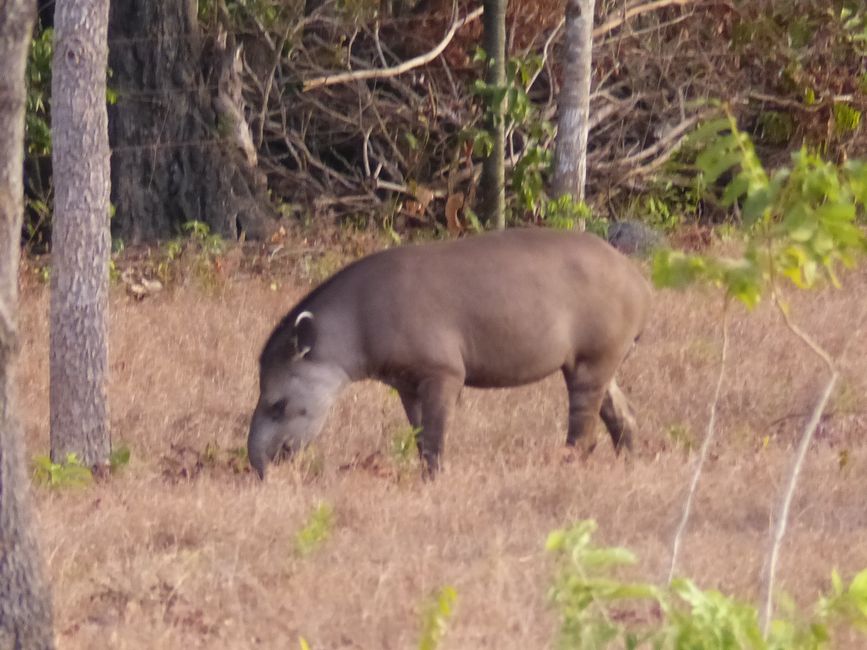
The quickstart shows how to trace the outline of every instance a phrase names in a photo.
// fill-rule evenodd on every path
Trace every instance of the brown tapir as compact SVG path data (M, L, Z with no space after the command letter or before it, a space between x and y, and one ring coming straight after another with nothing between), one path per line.
M594 449L596 416L600 413L617 449L630 448L635 425L628 403L614 381L614 374L644 328L650 297L649 285L629 260L595 235L529 228L473 236L454 241L404 246L372 254L347 266L305 296L275 327L260 356L260 394L249 432L248 451L251 464L260 477L280 450L295 451L317 435L336 396L350 382L372 377L396 388L411 425L420 431L417 444L427 474L438 470L444 434L462 386L486 388L518 386L539 380L558 370L564 374L569 400L568 445L579 445L585 454Z

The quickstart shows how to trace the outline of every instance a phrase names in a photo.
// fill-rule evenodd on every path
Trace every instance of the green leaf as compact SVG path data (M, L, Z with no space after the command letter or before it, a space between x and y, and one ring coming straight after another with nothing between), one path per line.
M726 207L730 206L742 196L746 193L749 187L749 180L745 174L741 173L736 176L726 187L722 195L721 200L722 205Z
M652 280L657 287L682 288L688 286L704 275L707 269L707 263L699 256L687 255L679 251L659 250L654 255L652 262Z
M861 606L867 607L867 569L860 572L855 576L850 584L848 591L849 596L853 598Z
M756 189L749 194L743 206L742 211L744 217L748 223L752 223L763 217L772 205L776 197L776 193L771 186L765 186Z
M697 164L701 169L704 175L704 182L711 185L724 173L742 161L742 153L736 150L723 153L718 156L707 158L700 163L697 159Z
M635 555L623 548L611 547L610 548L589 550L583 554L582 558L585 565L590 568L602 568L610 566L634 565L636 561Z
M726 117L716 119L705 122L691 133L686 141L690 144L697 145L705 143L710 140L715 139L722 133L731 131L731 125L730 120Z

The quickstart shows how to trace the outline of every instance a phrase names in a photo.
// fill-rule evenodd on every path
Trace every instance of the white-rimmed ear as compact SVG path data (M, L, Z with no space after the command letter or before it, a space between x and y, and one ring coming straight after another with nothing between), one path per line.
M295 345L295 353L293 360L305 358L312 350L315 343L316 336L314 326L314 317L311 312L304 310L296 318L293 327L294 331L293 338Z

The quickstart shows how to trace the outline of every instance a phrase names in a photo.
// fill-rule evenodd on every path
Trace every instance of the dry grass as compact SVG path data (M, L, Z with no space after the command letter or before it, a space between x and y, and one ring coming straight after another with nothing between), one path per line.
M606 440L586 466L564 460L566 398L558 377L519 390L463 393L458 418L446 441L446 472L433 484L422 484L412 469L399 471L389 452L394 434L406 426L397 398L376 383L353 386L340 400L318 445L318 457L304 465L280 465L264 486L218 461L202 461L206 445L229 449L244 445L247 419L256 397L256 358L269 329L305 288L294 284L273 292L265 279L233 279L215 293L190 285L137 303L115 288L111 306L112 433L132 448L132 463L111 481L82 490L37 491L39 529L54 592L58 637L62 648L291 648L302 634L314 648L408 648L417 640L423 600L445 583L457 587L458 602L444 648L543 648L551 645L557 620L545 602L552 568L541 547L549 530L589 516L600 522L600 541L632 547L643 561L634 572L647 580L663 580L690 470L681 442L702 433L720 348L718 299L710 293L658 293L651 327L622 371L620 382L640 413L643 435L631 463L615 459ZM700 487L679 567L701 585L756 599L771 518L797 433L821 383L820 367L786 332L769 308L747 317L739 311L733 320L731 362L719 413L720 439ZM782 586L800 602L812 602L835 565L846 576L867 565L867 509L864 505L867 339L856 325L867 296L867 274L846 277L846 291L797 297L794 312L834 352L853 335L841 388L820 430L797 494L781 564ZM30 456L48 446L47 289L27 283L22 299L21 405ZM295 553L295 536L319 500L334 505L333 536L306 558Z

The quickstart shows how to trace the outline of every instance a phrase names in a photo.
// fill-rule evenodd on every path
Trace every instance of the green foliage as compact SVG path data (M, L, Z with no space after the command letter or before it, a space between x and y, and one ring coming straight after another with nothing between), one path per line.
M391 441L390 454L393 460L400 470L411 467L417 458L417 438L421 432L421 427L404 427L396 431Z
M867 570L860 572L847 587L835 570L831 575L832 593L819 599L811 617L804 617L790 607L787 617L773 621L767 638L762 634L756 608L751 604L738 601L714 590L703 591L688 579L675 579L667 588L645 583L621 581L611 575L614 570L635 564L635 557L626 549L594 546L591 541L597 525L592 521L582 521L567 529L552 531L545 546L554 557L556 571L549 597L561 616L557 647L599 650L610 648L673 650L817 650L831 647L832 631L836 625L848 625L862 633L867 632ZM656 609L660 616L641 616L640 612L650 612Z
M188 233L191 240L199 244L205 252L212 254L218 254L223 251L225 244L221 237L215 234L211 234L209 226L203 222L195 220L191 220L182 225L183 230Z
M608 603L657 598L657 589L649 585L625 583L607 576L609 569L635 564L636 559L628 550L620 548L598 548L590 544L597 525L592 521L582 521L570 528L551 532L546 540L546 550L554 555L557 567L549 597L560 613L560 627L557 648L602 649L618 639L625 639L627 647L637 647L640 637L626 629L625 625L612 619Z
M31 42L26 71L27 95L25 125L25 150L28 155L43 156L51 155L50 111L51 65L53 53L53 29L49 28L36 32Z
M833 106L834 126L835 132L841 136L857 130L860 124L862 113L856 109L845 103L835 103Z
M300 556L307 556L316 551L330 536L333 528L334 510L328 503L319 503L309 516L305 524L295 537L295 549Z
M46 232L51 222L52 189L49 168L45 163L51 152L50 107L51 77L51 64L53 53L53 29L36 29L31 41L25 74L27 90L25 112L25 176L26 184L25 205L27 214L24 223L24 232L28 245L44 243Z
M515 159L507 184L512 188L512 194L507 196L507 215L529 214L534 218L544 218L549 198L543 190L554 163L550 145L555 133L554 125L542 116L528 95L528 89L544 62L537 56L511 58L506 64L506 81L504 86L491 85L481 79L474 80L470 93L478 100L485 118L494 122L503 120L506 136L507 154ZM472 141L474 155L486 158L494 148L490 135L485 129L471 128L462 133L462 139ZM488 60L485 52L479 47L474 58L475 63L484 63ZM516 152L515 141L523 142L522 147Z
M771 110L773 111L764 111L758 115L757 129L760 140L764 143L772 145L783 145L789 142L793 138L795 131L795 125L794 120L790 114L784 112Z
M595 217L587 204L583 202L576 202L572 196L565 194L557 198L544 201L541 218L550 227L557 229L570 230L577 228L580 222L584 223L586 231L594 233L603 238L607 236L609 224L607 219Z
M124 444L114 446L109 456L109 461L111 472L114 473L129 464L131 456L131 452L128 446Z
M675 230L686 222L690 217L695 218L699 213L702 196L705 190L700 177L694 177L685 183L683 174L692 172L691 158L697 154L687 141L680 148L666 165L664 173L657 179L651 182L628 203L624 216L644 223L656 230L670 232Z
M35 457L33 463L33 478L37 483L53 489L71 487L83 487L89 485L92 480L92 474L90 469L83 465L75 453L68 453L64 462L55 464L48 455L40 455Z
M422 618L422 630L418 646L419 650L436 650L445 634L448 622L452 615L457 598L457 591L452 587L444 586L426 606Z
M867 203L867 164L855 160L839 167L802 148L792 156L792 165L769 174L762 165L748 136L739 130L731 114L724 118L707 123L693 133L692 142L703 147L695 162L706 186L711 186L726 173L732 174L722 193L721 203L728 207L738 205L748 234L746 251L740 258L713 258L670 251L658 251L653 262L653 279L658 286L681 287L696 281L710 282L725 289L728 295L751 307L758 303L764 291L774 286L778 278L786 278L799 288L811 288L824 277L839 287L836 272L839 265L852 266L856 255L867 250L867 238L855 220Z
M227 0L223 3L219 0L198 0L197 7L199 21L205 25L212 25L220 20L224 21L224 28L230 28L236 29L243 28L250 20L264 28L273 28L278 22L282 12L282 4L271 0Z
M181 258L189 260L194 274L205 288L214 288L218 283L218 272L217 265L220 255L226 250L226 242L217 234L212 234L208 225L202 221L192 220L181 225L187 236L173 239L164 244L155 265L154 273L164 285L171 285L181 274Z
M867 53L867 6L860 0L782 0L768 3L740 2L731 27L732 48L747 68L754 68L749 76L752 87L764 86L769 94L786 97L794 102L819 108L808 112L780 107L779 111L759 112L757 122L757 136L764 145L781 146L789 143L796 135L814 146L826 148L832 156L853 142L856 136L854 129L840 129L833 97L863 93L860 76L864 73L863 61ZM834 117L835 129L830 135L826 125L829 117Z
M695 440L694 436L688 427L682 424L675 424L668 427L667 434L671 443L675 448L680 449L687 453L691 452L695 445Z

